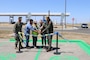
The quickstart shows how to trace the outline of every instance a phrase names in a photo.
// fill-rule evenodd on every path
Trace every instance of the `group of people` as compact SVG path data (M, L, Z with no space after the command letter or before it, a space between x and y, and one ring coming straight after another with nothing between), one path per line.
M47 53L49 50L50 52L52 48L51 44L52 46L52 35L45 36L45 34L49 34L53 33L53 23L48 15L47 17L46 15L46 19L43 21L44 20L40 20L40 22L38 25L36 21L33 21L33 19L29 19L27 23L23 23L22 21L22 17L18 17L18 21L19 22L15 23L14 30L16 43L15 41L15 50L17 47L18 43L20 40L18 34L18 32L22 32L22 26L25 25L24 32L26 40L26 47L31 47L29 45L29 41L30 35L32 35L33 45L33 47L37 47L37 37L38 39L37 35L39 34L43 35L41 36L42 40L42 46L45 47L46 47L46 39L48 43L48 49L46 49ZM21 49L23 47L21 44ZM31 30L32 32L33 33L30 32ZM35 35L36 35L36 36L35 37Z

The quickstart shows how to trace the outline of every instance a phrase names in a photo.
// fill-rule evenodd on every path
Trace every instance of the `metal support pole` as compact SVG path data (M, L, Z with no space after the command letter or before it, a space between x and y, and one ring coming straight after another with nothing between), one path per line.
M56 34L56 52L54 52L54 54L59 55L61 53L59 52L58 51L58 31Z
M65 28L67 28L66 21L66 10L67 0L65 0Z
M27 23L29 19L28 20L28 16L26 16L26 23Z
M30 11L26 17L26 24L31 17L31 14Z
M48 17L50 17L50 10L48 10Z
M9 20L10 18L10 23L13 23L14 22L14 18L15 17L11 16L10 16Z

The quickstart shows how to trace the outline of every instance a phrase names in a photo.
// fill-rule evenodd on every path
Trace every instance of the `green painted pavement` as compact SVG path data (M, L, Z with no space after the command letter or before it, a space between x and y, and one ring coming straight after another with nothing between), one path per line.
M69 40L68 44L69 43L76 43L81 49L82 47L82 51L83 49L89 56L90 54L90 45L89 45L85 42L81 40ZM55 60L58 60L66 58L70 60L70 59L75 58L75 56L68 56L64 57L60 56L58 58L58 55L56 59L54 56L49 59L52 60L53 57ZM38 59L42 50L41 48L40 51L39 49L36 55L35 60L39 60ZM59 43L67 43L67 41L65 40L58 40ZM14 39L10 39L10 42L15 42L15 40ZM52 40L52 43L55 43L56 41L57 40ZM76 59L74 60L80 60L76 57ZM41 40L36 41L39 42L41 42ZM29 41L32 42L32 40Z
M6 52L1 52L0 55L0 60L15 60L16 56L17 55L9 52L8 53Z
M60 56L54 56L50 57L50 59L48 60L79 60L77 57L73 56L64 55L62 56L58 55Z
M43 49L39 49L36 55L34 60L38 60L39 57L42 50Z
M16 54L8 52L0 52L0 60L15 60L16 56ZM0 46L2 46L8 43L6 42L0 42Z
M83 49L81 50L84 50L89 56L90 54L90 45L89 45L83 41L81 40L70 40L70 43L75 43ZM71 59L75 60L79 60L80 59L74 56L62 56L58 55L60 56L54 56L50 57L50 60L61 60L59 59L64 60L73 60ZM35 60L39 60L40 52L41 51L37 52L35 59ZM64 40L60 40L57 42L62 43L63 42L64 43L68 42ZM56 42L56 40L51 41L54 42ZM40 43L40 40L39 41Z
M90 54L90 45L89 45L85 42L82 40L71 40L67 43L75 43L81 47L89 56ZM59 43L66 43L68 41L64 40L58 40ZM15 39L13 38L9 40L11 41L9 42L15 42ZM56 41L57 40L52 40L52 43L55 43ZM41 40L36 41L39 42L41 42ZM32 42L32 40L28 40L31 42ZM24 39L24 41L25 41L25 40Z

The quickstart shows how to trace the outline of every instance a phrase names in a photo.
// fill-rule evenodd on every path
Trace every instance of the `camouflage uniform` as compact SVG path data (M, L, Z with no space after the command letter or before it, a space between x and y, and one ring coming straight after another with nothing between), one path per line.
M22 25L24 25L24 23L20 22L22 23L19 23L17 22L14 27L15 38L16 42L15 43L15 47L17 47L19 41L20 41L19 37L18 32L22 32Z
M43 31L44 32L45 30L47 34L53 33L53 24L51 20L47 22L43 25L46 27ZM48 50L51 50L52 40L52 35L48 36L47 35L48 42L48 46L49 44Z

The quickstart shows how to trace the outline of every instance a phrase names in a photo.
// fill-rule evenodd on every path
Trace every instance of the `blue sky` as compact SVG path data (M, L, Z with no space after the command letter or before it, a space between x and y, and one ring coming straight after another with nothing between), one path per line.
M0 13L11 12L9 13L14 12L14 13L17 12L48 12L49 9L51 12L60 12L64 13L65 9L64 5L65 7L65 0L0 0ZM67 0L67 12L70 12L70 16L68 17L67 18L67 23L72 23L72 19L74 16L75 20L75 23L79 23L90 22L90 0ZM8 17L0 17L0 22L7 21L9 21ZM53 17L52 20L57 20L57 22L61 20L59 18L61 17ZM39 18L42 19L41 17L31 17L38 20ZM15 20L15 22L17 18L16 16ZM25 22L25 19L24 20Z

